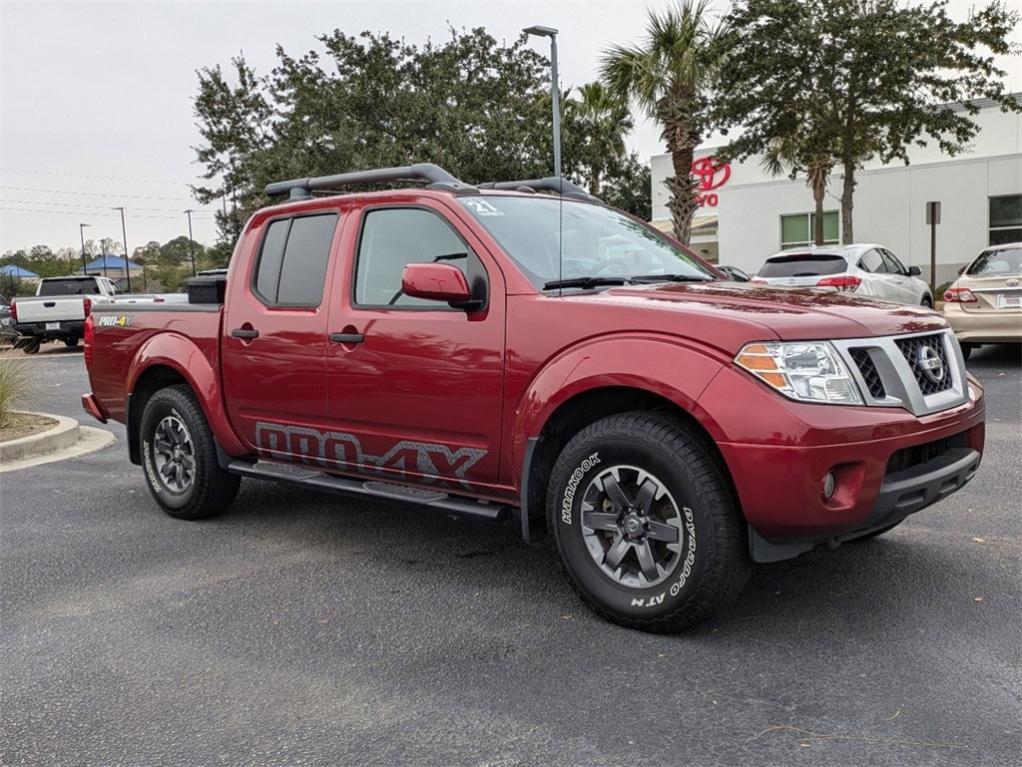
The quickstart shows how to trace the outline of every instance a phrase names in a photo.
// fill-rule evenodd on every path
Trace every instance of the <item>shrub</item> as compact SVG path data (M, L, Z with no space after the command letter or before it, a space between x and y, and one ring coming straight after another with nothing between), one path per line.
M31 382L28 367L22 360L15 358L1 358L0 363L0 429L8 426L12 411L18 405L22 404L29 394L31 389Z

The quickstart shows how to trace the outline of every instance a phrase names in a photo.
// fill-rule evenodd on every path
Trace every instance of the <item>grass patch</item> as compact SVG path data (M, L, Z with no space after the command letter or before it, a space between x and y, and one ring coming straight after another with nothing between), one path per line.
M29 373L29 369L22 359L15 358L1 358L0 363L0 429L8 427L11 423L15 408L23 404L30 394L33 388Z

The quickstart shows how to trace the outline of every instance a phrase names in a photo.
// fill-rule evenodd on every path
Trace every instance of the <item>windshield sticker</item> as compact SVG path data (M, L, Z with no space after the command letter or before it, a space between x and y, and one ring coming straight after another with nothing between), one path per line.
M479 217L501 217L505 215L503 211L500 210L485 200L473 199L467 199L463 202L471 208Z

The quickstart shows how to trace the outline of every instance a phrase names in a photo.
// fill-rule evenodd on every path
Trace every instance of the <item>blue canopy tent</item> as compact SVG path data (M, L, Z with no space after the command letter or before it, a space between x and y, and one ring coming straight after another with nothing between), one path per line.
M39 279L39 275L31 271L14 264L8 264L0 267L0 275L17 279Z
M13 297L18 288L16 281L24 281L33 284L37 283L39 279L39 275L29 270L14 264L8 264L0 267L0 293L6 294L8 298Z

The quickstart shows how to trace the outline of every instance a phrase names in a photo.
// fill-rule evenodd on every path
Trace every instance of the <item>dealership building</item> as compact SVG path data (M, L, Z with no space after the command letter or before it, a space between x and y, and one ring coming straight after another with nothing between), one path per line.
M912 147L909 152L910 164L872 162L858 172L854 201L854 235L856 242L882 243L908 266L918 266L928 279L932 236L926 218L927 202L940 201L940 222L936 229L937 283L953 279L958 269L990 244L1022 241L1022 115L1002 112L994 102L980 101L975 119L981 130L966 151L952 157L942 154L932 141L928 147ZM713 158L720 145L701 147L692 166L698 180L701 205L694 218L691 247L713 262L755 272L769 256L781 250L808 245L812 240L814 202L803 177L771 176L758 156L732 165L720 165ZM669 154L652 157L653 224L668 232L671 228L667 190L662 182L672 171ZM830 179L825 205L824 235L828 243L839 243L841 172L836 168Z

